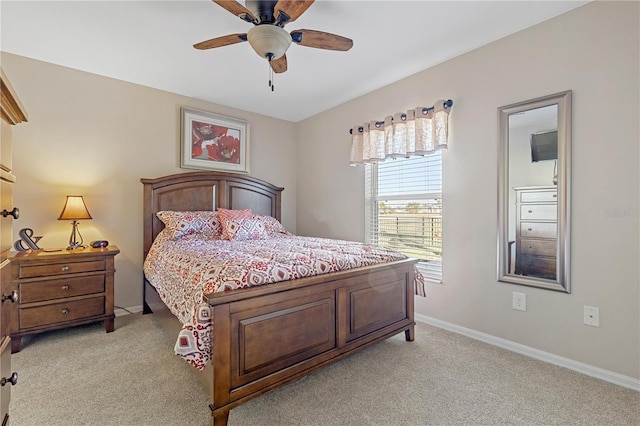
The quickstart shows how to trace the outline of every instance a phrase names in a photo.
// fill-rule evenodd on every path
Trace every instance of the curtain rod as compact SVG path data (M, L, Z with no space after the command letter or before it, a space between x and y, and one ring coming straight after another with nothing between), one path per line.
M452 107L453 103L454 102L450 99L446 101L444 101L443 105L445 109L448 108ZM434 107L431 107L427 108L423 108L421 113L426 115L428 111L434 110ZM376 127L378 127L383 124L384 124L384 121L376 121ZM406 119L406 114L402 114L402 120ZM358 130L360 131L364 131L363 127L359 127ZM352 129L349 129L349 133L352 134Z

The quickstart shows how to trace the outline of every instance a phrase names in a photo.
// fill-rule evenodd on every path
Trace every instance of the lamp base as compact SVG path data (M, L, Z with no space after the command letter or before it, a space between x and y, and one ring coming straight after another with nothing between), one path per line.
M86 247L83 244L83 239L78 229L78 223L75 219L72 222L72 232L69 241L69 245L66 250L72 250ZM79 238L79 242L78 240L77 236Z

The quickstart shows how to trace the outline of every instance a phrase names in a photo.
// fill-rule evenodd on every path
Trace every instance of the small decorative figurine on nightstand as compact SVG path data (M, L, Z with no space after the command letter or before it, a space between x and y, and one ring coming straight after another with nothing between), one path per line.
M41 236L37 236L33 237L34 233L32 229L28 228L24 228L19 231L20 240L15 241L14 246L15 250L23 252L31 250L40 250L36 243L43 237ZM23 242L28 246L24 248Z

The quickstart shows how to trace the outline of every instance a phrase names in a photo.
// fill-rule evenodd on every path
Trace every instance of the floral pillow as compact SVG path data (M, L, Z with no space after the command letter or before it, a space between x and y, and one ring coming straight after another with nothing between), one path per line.
M155 214L165 225L165 229L173 239L179 239L187 235L198 234L206 238L221 239L223 235L221 222L216 211L161 211Z
M232 236L228 233L231 226L230 221L236 221L240 219L249 219L253 217L253 213L250 209L236 210L232 210L221 208L220 207L217 211L220 221L222 229L222 238L226 240L233 240Z
M234 219L226 221L223 231L228 237L227 239L231 241L240 241L264 239L269 238L263 222L257 219L251 218L244 218Z
M275 218L270 216L262 215L254 215L253 218L258 220L262 222L269 237L277 237L283 235L293 235L287 231L281 223Z

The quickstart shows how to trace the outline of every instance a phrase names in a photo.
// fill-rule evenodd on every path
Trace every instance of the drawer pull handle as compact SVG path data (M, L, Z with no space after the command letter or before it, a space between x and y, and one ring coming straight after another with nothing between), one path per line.
M64 291L65 291L69 290L69 286L68 285L64 285L60 288Z
M62 309L61 313L64 315L67 315L69 312L69 310L65 308L66 309Z
M69 266L63 266L61 269L62 272L67 271L69 270Z
M5 384L10 383L12 386L17 384L18 380L18 374L15 372L14 371L8 379L4 377L1 379L0 380L0 384L1 386L5 386Z
M12 216L13 216L14 219L18 219L19 217L19 209L16 207L15 207L10 211L3 209L1 213L3 217Z
M528 213L532 213L532 210L528 210Z
M528 231L532 231L532 228L527 228Z
M18 292L15 290L13 290L10 295L4 295L3 293L1 300L3 302L7 300L9 300L13 303L16 303L18 300Z

